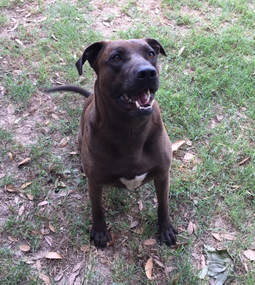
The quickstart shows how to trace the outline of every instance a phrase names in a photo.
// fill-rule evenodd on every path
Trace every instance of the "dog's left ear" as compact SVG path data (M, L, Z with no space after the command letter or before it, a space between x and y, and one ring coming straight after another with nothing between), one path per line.
M103 47L105 44L105 42L101 41L103 42L97 42L91 45L84 50L83 54L76 63L76 65L79 75L82 75L82 67L86 60L88 60L89 63L92 68L97 72L97 57L100 51Z
M157 40L148 38L144 40L153 48L156 53L157 54L161 53L162 54L165 56L166 56L166 54L163 48L159 42Z

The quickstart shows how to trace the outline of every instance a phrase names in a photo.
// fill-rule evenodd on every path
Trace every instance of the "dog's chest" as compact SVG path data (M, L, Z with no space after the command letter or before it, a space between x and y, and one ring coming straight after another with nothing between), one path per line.
M144 174L136 176L132 179L128 179L123 177L120 178L120 181L125 185L127 189L132 190L133 190L141 185L145 178L147 174L148 173L144 173Z

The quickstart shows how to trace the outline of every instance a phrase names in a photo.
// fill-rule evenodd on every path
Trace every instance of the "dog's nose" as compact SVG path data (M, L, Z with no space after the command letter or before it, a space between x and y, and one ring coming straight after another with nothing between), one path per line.
M138 80L155 79L157 76L157 72L155 68L150 66L143 66L139 68L136 73L136 77Z

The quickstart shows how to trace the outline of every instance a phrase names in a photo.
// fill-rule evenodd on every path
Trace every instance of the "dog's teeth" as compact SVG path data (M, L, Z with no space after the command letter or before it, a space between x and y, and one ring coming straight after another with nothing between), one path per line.
M140 109L141 107L138 101L135 101L136 107Z

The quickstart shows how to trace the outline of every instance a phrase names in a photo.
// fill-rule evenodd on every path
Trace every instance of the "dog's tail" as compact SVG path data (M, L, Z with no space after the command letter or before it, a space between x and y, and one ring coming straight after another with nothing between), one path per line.
M73 92L78 93L86 97L86 98L90 96L91 94L90 92L80 87L71 85L61 85L63 86L59 86L47 89L44 91L47 93L55 92L60 91L69 91Z

